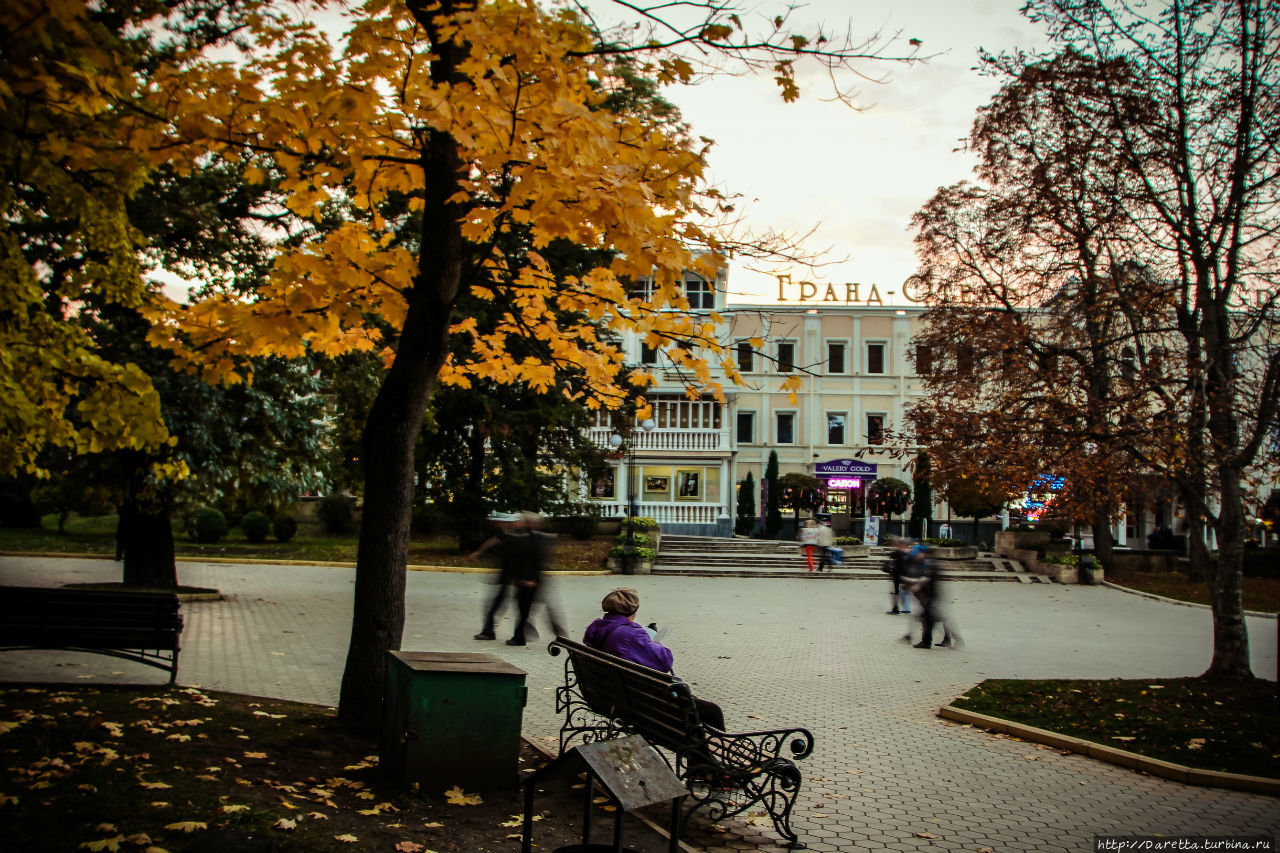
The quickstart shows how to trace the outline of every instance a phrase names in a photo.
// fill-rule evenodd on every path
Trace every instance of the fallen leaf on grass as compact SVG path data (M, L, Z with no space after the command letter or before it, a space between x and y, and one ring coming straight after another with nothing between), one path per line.
M327 820L329 816L324 813L316 811L314 811L307 814L307 816L313 819L318 820Z
M200 821L182 821L166 825L164 828L167 830L189 833L199 830L205 830L208 828L207 823Z
M484 802L482 798L479 794L471 795L465 794L459 786L455 786L444 794L449 804L458 805L480 805ZM372 798L371 793L369 798Z
M297 821L293 819L281 818L276 821L273 825L274 828L284 830L291 830L295 829L297 825Z
M283 719L287 715L281 714L272 714L267 712L261 711L254 711L252 715L264 717L272 719Z
M359 841L357 836L350 834L334 835L335 840L345 843L355 843Z
M224 805L219 807L218 812L222 814L233 814L250 810L250 806L241 804L231 804L229 805Z
M424 822L423 826L426 828L440 828L444 826L444 824L440 822Z
M92 851L118 851L120 848L120 844L124 839L124 835L116 835L115 837L88 842L82 842L78 847Z
M0 806L11 805L16 805L19 801L16 796L0 794Z
M1191 750L1198 750L1204 747L1207 742L1205 738L1192 738L1188 743L1187 748Z
M145 833L137 833L127 837L123 840L129 844L134 846L143 847L150 846L152 842L150 836Z
M94 828L95 833L96 832L108 834L117 832L117 828L114 824L108 823L101 823Z
M263 759L267 758L267 754L262 752L245 752L244 755L245 758L256 759Z
M199 774L194 777L197 780L211 782L216 782L220 781L220 777L210 774Z
M411 841L404 841L397 844L394 849L400 853L436 853L427 849L421 845Z
M165 739L168 741L183 742L188 742L192 739L190 735L175 733L167 735Z

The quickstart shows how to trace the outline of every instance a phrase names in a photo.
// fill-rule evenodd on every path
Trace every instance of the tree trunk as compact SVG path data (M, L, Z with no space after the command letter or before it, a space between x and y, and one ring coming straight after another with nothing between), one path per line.
M1240 483L1235 471L1223 465L1218 472L1222 482L1222 504L1215 529L1219 546L1218 560L1209 562L1209 581L1213 618L1214 646L1212 662L1203 677L1226 680L1245 680L1253 678L1249 657L1249 645L1242 598L1243 556L1243 507L1240 497Z
M149 589L173 589L177 587L175 546L172 531L170 514L167 508L141 507L130 498L119 507L119 522L117 530L117 557L123 560L123 582L128 586Z
M173 589L177 587L175 546L172 531L170 505L166 497L149 495L145 484L146 472L144 460L126 464L127 472L124 494L118 509L117 544L116 559L123 561L123 582L130 586L149 589Z
M1114 538L1112 534L1109 515L1104 511L1099 511L1092 524L1094 547L1094 555L1102 566L1104 573L1113 572L1115 568L1114 557Z
M404 624L406 569L414 490L414 451L430 395L447 354L447 334L460 289L463 249L460 225L464 213L447 199L455 192L461 165L455 140L437 131L430 131L423 154L425 192L419 265L393 362L371 408L363 438L366 469L364 518L359 539L351 639L340 692L339 719L351 731L371 738L378 735L381 725L382 699L388 651L400 648ZM447 43L437 47L442 58L434 63L452 69L455 56Z

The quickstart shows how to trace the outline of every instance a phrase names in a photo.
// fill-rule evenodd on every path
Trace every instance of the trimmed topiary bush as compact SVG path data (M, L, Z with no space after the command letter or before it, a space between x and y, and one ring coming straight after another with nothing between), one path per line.
M354 517L354 499L343 495L330 495L322 498L317 507L317 516L323 524L326 531L330 533L338 533L346 531L350 526Z
M297 521L289 514L277 516L272 525L273 534L278 541L283 543L291 540L296 534L298 527Z
M245 514L240 521L240 528L249 542L254 543L261 543L265 542L272 529L271 520L267 515L259 511L252 511Z
M219 510L209 507L204 507L197 511L191 518L191 534L198 543L208 544L220 541L226 534L229 528L224 514Z

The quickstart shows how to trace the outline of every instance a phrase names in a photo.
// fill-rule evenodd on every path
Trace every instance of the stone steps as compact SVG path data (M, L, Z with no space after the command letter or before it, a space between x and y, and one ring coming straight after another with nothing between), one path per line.
M870 556L851 555L838 567L823 573L809 573L806 559L795 542L768 540L663 535L653 569L654 574L697 576L792 577L799 575L842 578L886 578L882 569L891 549L873 546ZM1019 562L982 554L975 560L939 561L944 572L955 579L1035 582L1036 576L1028 575Z

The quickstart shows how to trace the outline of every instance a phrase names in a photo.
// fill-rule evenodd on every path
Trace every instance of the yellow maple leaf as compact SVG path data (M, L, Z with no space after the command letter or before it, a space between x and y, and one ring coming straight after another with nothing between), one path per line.
M124 841L129 844L134 846L143 847L150 846L152 842L150 836L145 833L136 833L125 838Z
M465 794L459 786L455 786L444 794L449 804L458 805L479 805L483 803L482 797L478 794L472 795Z
M139 786L148 790L156 790L169 789L173 786L163 782L151 782L140 779L139 782Z
M267 756L267 754L262 752L245 752L244 755L245 758L256 759L265 759Z
M285 830L292 830L296 828L298 822L294 819L282 818L276 821L273 825L274 828Z
M219 807L218 812L222 814L233 814L250 810L250 806L241 804L227 804Z
M119 851L121 842L125 840L123 835L117 835L113 837L90 842L82 842L78 847L92 851Z
M199 830L204 830L208 828L206 822L200 821L181 821L165 825L165 830L178 831L189 833Z
M345 843L355 843L359 841L357 836L350 834L334 835L335 840Z

